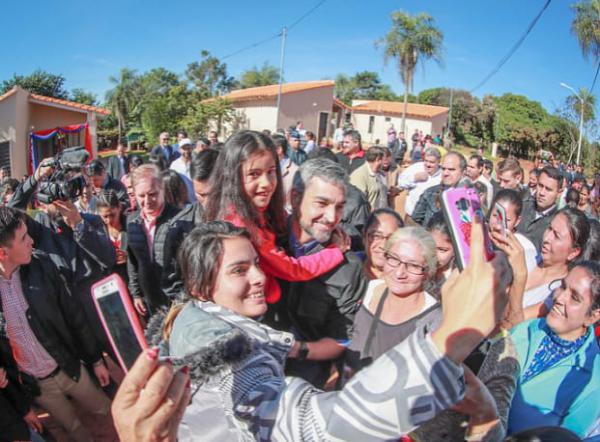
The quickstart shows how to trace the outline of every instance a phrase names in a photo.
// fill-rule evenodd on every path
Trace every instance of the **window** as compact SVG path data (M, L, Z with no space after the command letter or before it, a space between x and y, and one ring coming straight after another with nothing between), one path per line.
M385 122L391 122L391 117L385 117Z
M0 168L4 169L8 172L8 176L11 176L10 161L10 144L7 140L7 142L0 142Z
M371 134L373 133L373 131L375 120L375 116L370 116L369 119L368 133Z

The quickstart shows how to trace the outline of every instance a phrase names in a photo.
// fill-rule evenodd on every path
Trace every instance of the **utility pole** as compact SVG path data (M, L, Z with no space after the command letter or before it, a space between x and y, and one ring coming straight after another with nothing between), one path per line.
M282 37L281 53L280 60L279 83L279 86L277 100L276 129L279 129L280 125L279 126L280 118L280 111L282 91L283 78L284 70L285 44L286 42L287 28L283 27L281 35Z

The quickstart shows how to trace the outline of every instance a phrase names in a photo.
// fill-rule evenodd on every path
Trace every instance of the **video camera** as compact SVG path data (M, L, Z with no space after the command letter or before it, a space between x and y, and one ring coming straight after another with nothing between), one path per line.
M83 189L86 185L86 181L81 171L89 157L89 154L82 145L61 150L53 159L42 162L40 166L51 167L55 168L52 174L46 181L41 182L38 188L38 201L45 204L49 204L56 200L61 200L65 201L74 199L81 195Z

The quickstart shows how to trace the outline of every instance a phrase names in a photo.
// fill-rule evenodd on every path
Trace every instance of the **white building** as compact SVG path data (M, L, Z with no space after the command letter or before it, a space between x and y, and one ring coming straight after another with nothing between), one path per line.
M379 139L381 144L385 144L387 140L387 134L390 124L393 124L397 132L401 132L402 124L403 102L352 100L352 115L351 120L355 129L361 133L364 142L371 144ZM429 135L433 137L438 134L441 136L447 123L448 113L448 107L409 103L407 107L405 136L408 141L416 129L422 131L424 135Z
M281 99L279 117L277 113L277 101L279 89L279 84L236 90L221 97L232 102L234 110L234 121L224 128L227 135L233 131L241 129L248 129L260 131L267 129L274 132L278 129L283 129L291 126L295 127L298 121L303 121L305 129L314 132L318 140L324 137L331 136L335 128L334 123L345 117L345 113L350 111L350 107L334 98L334 81L330 80L284 83L281 89ZM332 117L335 112L336 120L332 123Z

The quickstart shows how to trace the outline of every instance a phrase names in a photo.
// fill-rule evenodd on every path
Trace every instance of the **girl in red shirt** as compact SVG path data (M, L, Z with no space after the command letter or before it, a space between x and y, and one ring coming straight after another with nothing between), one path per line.
M220 154L211 178L212 190L206 209L205 217L207 221L224 220L249 231L260 258L261 266L267 277L265 292L267 303L276 303L282 294L275 278L291 281L307 281L320 276L338 266L344 259L342 250L336 245L329 246L317 253L297 258L289 256L276 245L276 238L287 235L287 222L285 218L283 188L275 147L270 137L258 132L246 130L237 133L228 140ZM345 242L342 238L340 246L346 249Z

